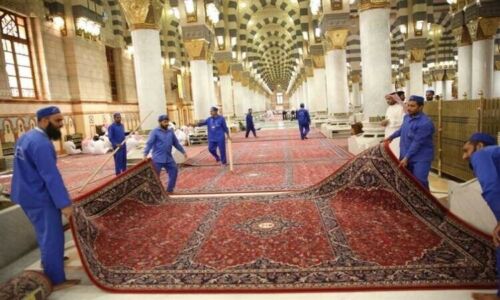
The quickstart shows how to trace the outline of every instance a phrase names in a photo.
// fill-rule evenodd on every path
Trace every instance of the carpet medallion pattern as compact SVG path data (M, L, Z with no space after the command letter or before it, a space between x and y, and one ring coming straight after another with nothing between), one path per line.
M75 204L72 228L82 261L91 279L103 289L126 292L231 292L394 289L437 288L485 288L495 286L494 249L489 237L475 231L450 214L407 173L399 169L393 155L382 145L367 150L321 182L299 192L269 195L168 198L150 163L141 163L109 184L79 198Z

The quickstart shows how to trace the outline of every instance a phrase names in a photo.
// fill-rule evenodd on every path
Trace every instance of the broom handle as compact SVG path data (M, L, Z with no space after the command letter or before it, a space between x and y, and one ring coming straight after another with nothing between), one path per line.
M114 156L116 152L120 150L120 149L125 143L130 134L129 135L125 137L125 139L121 142L119 147L116 147L116 148L104 161L96 170L86 181L80 188L78 191L79 194L88 184L101 170L108 161ZM133 131L137 131L148 118L153 112L152 110L143 120Z
M232 143L231 139L228 139L228 151L229 157L230 171L232 172L234 170L233 167L233 158L232 147Z

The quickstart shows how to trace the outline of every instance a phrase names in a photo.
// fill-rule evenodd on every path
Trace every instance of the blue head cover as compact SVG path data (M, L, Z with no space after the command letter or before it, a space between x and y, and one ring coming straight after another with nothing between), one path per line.
M218 111L218 108L216 106L212 106L210 109L210 111Z
M434 94L435 93L434 90L430 89L428 89L427 91L426 89L426 94L428 92Z
M48 106L50 107L46 107L39 109L36 113L38 121L39 120L44 117L47 117L55 114L60 113L60 109L56 106Z
M169 120L169 117L167 115L163 114L164 115L160 115L158 118L158 122L161 122L165 120Z
M470 138L469 139L470 142L482 142L485 146L496 145L497 145L497 140L492 136L488 134L480 132L478 132L473 134L472 134Z
M409 99L409 101L414 101L418 103L416 104L423 105L424 103L424 98L420 96L415 95L411 95Z
M113 118L116 118L114 117L120 116L121 118L121 114L119 112L115 112L113 115Z

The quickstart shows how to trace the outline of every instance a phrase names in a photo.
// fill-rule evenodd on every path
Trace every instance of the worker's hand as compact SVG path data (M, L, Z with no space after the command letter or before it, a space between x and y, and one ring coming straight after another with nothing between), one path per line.
M380 122L381 126L385 127L389 124L389 120L386 119Z
M66 218L69 221L73 213L72 206L70 206L72 205L68 206L62 209L61 210L63 214Z
M399 166L401 167L405 167L405 169L408 165L408 158L405 158L401 160Z
M184 158L187 159L188 159L188 157L187 153L184 153Z
M499 222L494 229L493 234L493 242L496 248L500 246L500 222Z
M232 141L230 136L229 136L226 138L230 141Z
M387 143L385 142L389 143L393 141L392 140L389 136L387 139L386 137L383 141L382 139L382 143Z

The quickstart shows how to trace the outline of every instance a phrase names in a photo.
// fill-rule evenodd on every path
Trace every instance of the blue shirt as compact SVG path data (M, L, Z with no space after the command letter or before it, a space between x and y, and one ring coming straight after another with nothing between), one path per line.
M225 137L224 133L229 134L229 131L225 121L224 117L220 115L216 115L218 116L206 118L208 119L199 123L198 126L202 126L207 125L208 129L208 141L211 142L216 142L225 141Z
M27 132L20 137L15 145L14 168L11 191L10 195L13 202L19 204L24 208L37 208L49 206L54 206L60 209L71 205L71 201L68 193L56 164L57 160L56 152L51 141L43 130L37 128Z
M303 108L300 108L297 112L296 117L298 121L298 123L303 125L310 124L311 121L310 118L309 114L307 110Z
M391 139L401 137L400 142L400 159L407 158L409 162L413 162L432 161L434 156L433 138L434 130L434 126L430 118L423 113L419 113L413 117L408 114L404 116L403 122L401 128L399 129L390 136Z
M160 127L156 127L158 128L153 129L150 134L144 150L144 155L148 155L152 148L153 151L152 156L153 161L159 163L166 163L175 162L172 156L172 146L174 147L182 153L186 153L176 137L174 131L170 129L166 130Z
M253 116L249 113L247 113L246 118L246 127L249 128L253 128L254 126L253 120Z
M117 147L118 145L122 143L125 138L125 130L123 124L114 122L114 123L109 126L108 131L108 137L111 143L113 148Z
M496 216L500 215L500 146L487 146L473 153L470 160L474 173L480 183L482 190L482 195Z

